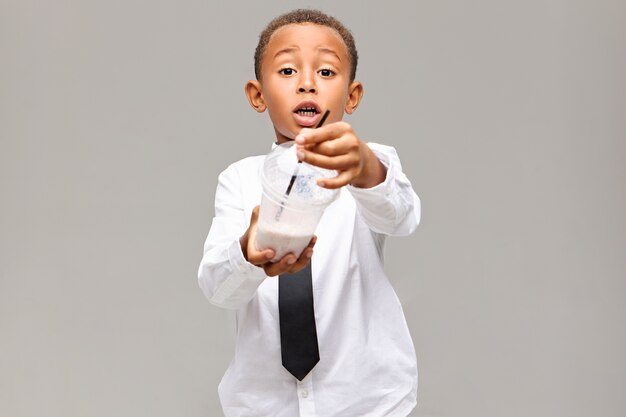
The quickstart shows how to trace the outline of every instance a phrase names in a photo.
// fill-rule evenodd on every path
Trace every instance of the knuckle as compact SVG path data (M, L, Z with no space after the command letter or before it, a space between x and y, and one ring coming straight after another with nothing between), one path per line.
M338 121L338 127L343 131L351 131L352 129L351 125L348 123L344 121L340 121L339 123Z
M335 144L334 141L329 141L324 144L325 146L325 151L328 153L334 153L336 150L337 149Z
M353 135L351 135L348 142L350 149L350 150L354 151L359 149L359 141L357 137Z

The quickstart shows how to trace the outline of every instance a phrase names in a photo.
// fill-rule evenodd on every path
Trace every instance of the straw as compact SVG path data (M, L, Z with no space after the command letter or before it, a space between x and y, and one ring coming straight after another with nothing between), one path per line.
M303 162L299 159L295 168L289 184L285 194L288 197L290 193L297 176L301 162ZM316 127L317 128L321 127L326 120L330 112L330 110L326 110L326 111L320 120Z
M285 197L288 197L295 182L296 178L298 174L299 168L302 161L298 160L288 186L285 193ZM331 110L326 110L322 117L318 123L315 128L321 127L326 120ZM284 209L285 200L283 200L279 209L275 216L275 220L278 221Z

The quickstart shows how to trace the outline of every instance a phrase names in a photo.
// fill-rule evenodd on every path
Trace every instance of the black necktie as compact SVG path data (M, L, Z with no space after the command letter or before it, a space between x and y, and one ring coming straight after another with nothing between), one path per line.
M311 270L310 262L306 267L297 273L289 274L284 274L279 277L279 308L281 343L281 353L283 366L300 381L307 375L320 359L317 338L314 311Z

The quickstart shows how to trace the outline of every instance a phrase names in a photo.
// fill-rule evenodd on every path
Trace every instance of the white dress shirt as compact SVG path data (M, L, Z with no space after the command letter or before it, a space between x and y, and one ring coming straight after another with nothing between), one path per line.
M362 189L350 186L343 187L338 198L326 209L315 232L318 238L312 259L312 275L315 315L320 356L320 361L300 383L281 364L278 306L278 277L266 277L263 269L248 263L243 256L239 241L248 226L253 208L260 203L262 190L259 175L265 156L250 157L234 163L220 174L215 199L215 214L204 248L204 254L199 269L199 285L210 302L220 307L236 310L237 336L234 356L219 386L219 394L224 413L227 417L362 416L407 416L416 404L417 372L415 352L400 303L383 270L383 248L386 235L406 235L412 233L420 221L420 202L403 172L394 148L377 144L368 144L387 169L386 181L370 189Z

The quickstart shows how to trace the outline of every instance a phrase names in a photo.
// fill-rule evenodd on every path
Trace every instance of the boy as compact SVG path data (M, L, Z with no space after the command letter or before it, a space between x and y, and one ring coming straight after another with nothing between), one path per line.
M265 156L247 158L233 164L220 174L215 199L215 216L204 247L204 256L199 267L199 286L214 305L237 310L237 337L235 355L219 386L220 399L226 416L407 416L415 405L417 382L415 353L399 301L383 271L383 248L386 235L405 235L413 232L419 221L419 200L401 169L400 162L393 148L375 144L365 144L342 118L356 110L363 94L363 86L355 78L358 57L352 36L342 23L316 10L295 10L273 20L261 34L255 55L255 80L249 81L244 88L250 104L257 112L268 111L278 144L295 141L299 159L313 165L337 170L338 176L317 185L329 188L341 188L340 195L326 210L309 245L299 257L289 253L273 264L274 250L257 251L255 237L261 186L258 173ZM285 274L305 271L310 264L312 272L312 286L319 361L302 376L295 377L281 363L281 329L279 315L279 279L296 279ZM330 115L324 126L312 130L327 109Z

